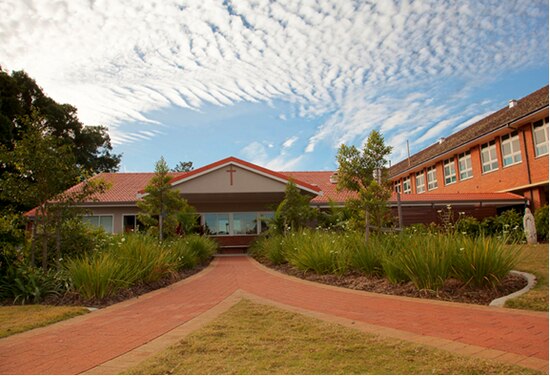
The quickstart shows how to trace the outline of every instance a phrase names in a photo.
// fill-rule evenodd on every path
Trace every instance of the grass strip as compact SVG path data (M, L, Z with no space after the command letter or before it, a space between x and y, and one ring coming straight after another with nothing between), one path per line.
M521 255L518 259L518 263L515 268L517 270L534 274L537 279L537 283L535 287L527 293L516 298L510 300L505 303L505 307L511 308L540 311L548 312L549 308L549 281L548 277L549 259L549 244L539 244L537 245L525 245L519 251Z
M41 305L23 305L21 306L0 306L0 338L6 337L18 333L41 327L89 312L88 310L82 307L51 306Z
M154 357L125 372L125 374L530 374L536 371L500 363L462 356L420 345L392 339L383 338L279 309L243 300L213 322Z

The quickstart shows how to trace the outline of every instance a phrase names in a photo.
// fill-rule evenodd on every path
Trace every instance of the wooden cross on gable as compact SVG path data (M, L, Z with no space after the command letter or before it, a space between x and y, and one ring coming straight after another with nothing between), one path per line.
M230 184L232 187L233 183L233 173L235 173L238 171L234 169L233 166L230 165L230 168L227 170L225 171L228 172L230 175Z

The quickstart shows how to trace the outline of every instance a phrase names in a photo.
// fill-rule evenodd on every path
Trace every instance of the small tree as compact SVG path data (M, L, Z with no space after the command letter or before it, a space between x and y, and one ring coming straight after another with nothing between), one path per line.
M188 172L193 170L193 162L189 161L185 162L181 161L170 171L175 172Z
M315 217L315 210L310 206L309 202L311 198L301 194L299 189L293 181L289 181L286 187L284 200L278 205L272 225L275 227L275 231L285 233L289 230L296 230L302 228L307 225L308 221Z
M369 230L369 224L371 216L378 227L381 227L387 214L386 203L391 194L387 181L385 167L388 162L387 158L391 152L392 148L385 145L383 136L377 131L373 130L370 134L361 152L354 146L341 145L337 155L338 169L337 173L338 177L337 189L342 190L348 190L357 193L357 199L352 200L351 206L362 207L365 213L365 221L366 235L368 238Z
M155 169L155 174L146 187L145 190L146 195L137 204L142 211L138 216L139 220L145 225L158 229L159 240L162 241L166 235L172 235L176 233L178 222L177 213L187 208L188 204L186 200L180 196L179 192L171 189L169 170L166 160L162 157L156 164Z

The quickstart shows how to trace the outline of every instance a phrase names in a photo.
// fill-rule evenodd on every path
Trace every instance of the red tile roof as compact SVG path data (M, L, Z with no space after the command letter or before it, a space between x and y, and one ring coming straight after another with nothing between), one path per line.
M137 198L137 194L144 189L155 173L150 172L146 173L101 173L91 179L102 179L111 185L107 191L94 197L95 204L101 206L103 204L134 205ZM357 197L354 193L347 191L338 191L335 184L330 182L330 177L335 173L331 171L310 171L276 172L261 168L263 170L269 171L271 175L287 180L291 178L299 185L309 187L320 194L311 200L312 205L326 206L332 201L340 204L351 198ZM402 203L436 203L459 202L509 202L513 204L526 201L523 197L512 193L462 193L434 194L427 193L423 194L401 194ZM175 178L171 181L177 181L186 176L195 175L194 171L186 173L169 173ZM389 202L396 203L396 197L394 192ZM34 216L35 209L24 214L28 216ZM78 189L80 185L76 185L69 190Z

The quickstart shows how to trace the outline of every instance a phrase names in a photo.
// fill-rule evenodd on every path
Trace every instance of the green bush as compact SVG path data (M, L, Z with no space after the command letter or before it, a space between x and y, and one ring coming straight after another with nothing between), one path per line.
M131 234L118 238L118 242L110 250L111 255L121 263L128 265L128 267L133 269L133 274L137 281L148 283L158 280L175 270L174 260L171 256L169 249L161 244L153 237L137 233L139 234Z
M283 253L283 246L282 248L283 236L281 235L269 235L271 236L262 237L258 238L251 246L249 250L250 254L256 257L266 257L269 261L275 265L279 265L285 263L287 261Z
M203 263L207 261L216 253L218 246L215 240L205 236L201 236L196 234L191 234L181 239L180 241L184 241L188 246L193 254L197 257L199 263Z
M181 238L165 243L164 245L168 250L170 255L170 259L169 264L173 266L175 271L176 270L190 269L196 266L199 262L198 256L193 251L190 246L188 242Z
M115 294L121 289L131 286L138 277L132 274L134 269L127 264L121 262L109 253L97 253L92 255L84 255L68 260L66 264L67 271L70 276L74 288L80 295L86 299L101 299Z
M391 262L395 268L400 269L414 284L418 289L437 290L442 286L449 276L456 246L452 236L446 235L432 235L428 236L418 235L410 236L400 239L405 242L402 247L392 258Z
M355 233L347 234L343 237L342 246L350 253L350 264L353 269L370 276L379 276L383 274L382 260L383 258L383 249L380 245L381 240L381 236L371 236L368 243L365 241L363 233Z
M519 253L517 248L506 246L504 240L491 237L480 236L476 238L462 237L457 240L459 244L458 250L455 254L452 267L454 276L466 284L478 287L484 287L489 286L493 288L498 285L503 277L504 277L512 270L518 259Z
M523 226L523 215L516 211L511 209L504 212L497 217L496 216L496 220L498 231L497 236L501 236L509 243L516 243L521 242L525 240L525 236Z
M344 274L348 268L348 254L342 246L336 234L328 232L316 232L312 230L304 230L300 232L295 232L285 237L282 244L284 253L289 263L301 270L307 271L310 270L320 274Z
M547 204L535 210L534 214L537 233L538 239L542 241L548 241L549 237L549 208Z
M10 299L15 303L25 304L30 303L37 304L44 300L47 296L64 294L69 288L69 280L65 274L61 271L48 270L48 271L17 261L8 268L6 274L0 278L0 300Z
M460 235L465 235L475 237L479 236L481 232L481 225L477 219L473 217L469 216L461 216L455 224L456 233Z

